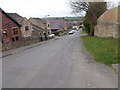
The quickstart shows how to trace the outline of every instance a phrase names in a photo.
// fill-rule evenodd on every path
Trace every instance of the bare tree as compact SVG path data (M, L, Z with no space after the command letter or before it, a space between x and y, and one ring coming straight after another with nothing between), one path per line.
M70 1L70 3L69 4L72 10L72 14L73 12L74 14L77 13L82 13L83 11L87 12L89 4L88 2L81 2L78 0L76 1Z

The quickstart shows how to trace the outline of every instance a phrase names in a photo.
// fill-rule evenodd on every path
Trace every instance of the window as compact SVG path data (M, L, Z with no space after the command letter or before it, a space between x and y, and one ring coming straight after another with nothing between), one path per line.
M48 27L51 27L49 25L48 23Z
M50 34L50 32L47 33Z
M12 41L14 42L15 41L13 36Z
M15 38L16 38L16 41L20 40L19 39L17 35Z
M28 31L29 29L29 27L27 26L25 26L25 31Z
M14 35L17 35L18 34L18 30L19 29L15 28L13 30Z

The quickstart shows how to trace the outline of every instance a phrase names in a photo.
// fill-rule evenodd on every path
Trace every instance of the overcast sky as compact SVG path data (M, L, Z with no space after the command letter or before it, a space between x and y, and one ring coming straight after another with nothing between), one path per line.
M71 10L69 6L68 5L68 0L0 0L0 5L1 7L4 11L13 13L15 12L23 16L28 18L31 17L44 17L49 14L51 16L71 16Z
M73 14L71 14L71 10L68 4L69 2L69 0L0 0L0 5L2 9L6 12L13 13L17 13L24 17L28 17L26 18L33 17L45 17L46 15L50 15L52 17L68 16L73 16ZM116 1L118 0L111 0L115 2Z

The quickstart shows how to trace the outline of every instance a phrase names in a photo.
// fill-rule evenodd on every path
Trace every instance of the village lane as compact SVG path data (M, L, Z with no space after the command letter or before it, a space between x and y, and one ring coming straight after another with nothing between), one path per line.
M3 88L117 88L118 86L118 78L116 73L109 67L102 64L96 63L84 47L80 38L81 33L78 31L71 35L67 35L63 36L58 39L36 47L23 51L7 57L2 58L2 84Z

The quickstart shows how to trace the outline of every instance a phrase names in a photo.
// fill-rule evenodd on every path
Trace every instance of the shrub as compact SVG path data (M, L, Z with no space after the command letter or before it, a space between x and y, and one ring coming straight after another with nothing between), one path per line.
M62 30L61 30L54 32L55 35L59 35L65 32Z

